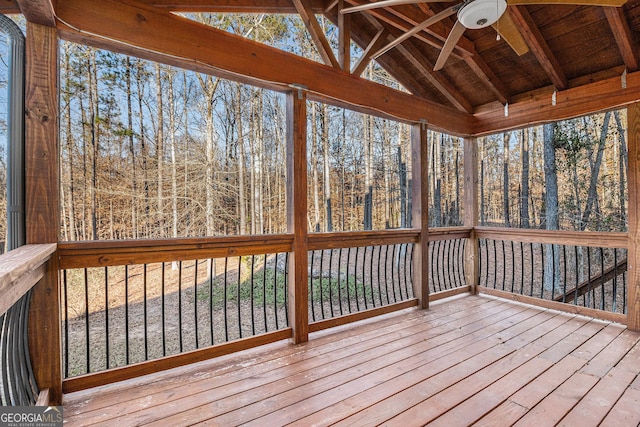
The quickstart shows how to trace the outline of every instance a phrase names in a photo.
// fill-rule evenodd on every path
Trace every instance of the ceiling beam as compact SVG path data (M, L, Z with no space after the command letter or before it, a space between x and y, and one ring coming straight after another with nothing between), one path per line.
M130 0L123 2L111 0L101 0L100 7L95 7L95 0L66 0L58 3L56 11L61 20L69 24L58 23L59 34L62 38L141 57L147 59L236 80L262 87L277 88L282 91L290 90L291 83L307 86L309 98L369 114L397 119L406 122L418 122L424 118L433 127L458 135L467 135L471 128L471 116L439 104L357 77L345 72L251 40L189 20L171 13Z
M416 69L422 75L442 94L459 110L464 112L471 113L473 108L469 101L453 86L443 74L433 71L433 64L425 58L411 41L407 41L396 48Z
M540 31L531 17L525 6L509 6L506 13L511 13L512 17L518 26L524 38L556 89L561 90L567 89L568 81L556 58L543 37Z
M16 0L0 0L0 13L5 14L19 14L21 13L20 9Z
M17 0L18 5L22 14L24 14L25 18L29 22L52 27L56 27L56 22L54 10L55 9L54 0Z
M354 66L352 70L352 74L356 76L360 76L367 66L372 59L372 55L376 52L386 44L389 33L385 28L381 28L376 34L366 47L364 51L358 61Z
M305 25L308 30L313 41L324 63L335 68L341 68L339 63L335 56L323 30L317 20L308 0L292 0L292 1Z
M602 7L611 28L614 37L625 64L628 71L637 71L639 67L639 58L638 53L639 49L622 8L610 7Z
M339 64L341 69L350 72L351 64L351 15L339 13L344 6L344 0L338 0L338 23L339 36L338 59Z
M640 71L627 74L625 89L619 76L569 89L556 93L556 106L552 106L552 88L542 94L534 95L522 101L510 104L508 117L504 117L504 109L500 106L474 114L475 122L473 128L473 133L478 136L567 119L621 107L636 102L640 101Z
M260 0L259 3L254 0L234 0L212 1L174 0L138 0L141 2L156 7L177 12L201 12L224 13L282 13L295 14L297 11L291 0ZM315 14L323 14L325 5L325 0L310 0L309 3L311 8Z

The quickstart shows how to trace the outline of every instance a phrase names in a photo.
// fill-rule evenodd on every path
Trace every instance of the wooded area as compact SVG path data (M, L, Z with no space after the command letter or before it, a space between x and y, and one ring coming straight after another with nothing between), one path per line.
M62 41L60 71L62 241L281 233L286 230L284 96L279 93L97 49ZM608 231L626 231L626 117L622 110L478 139L480 203L480 224L513 227ZM404 124L310 101L308 119L309 231L346 231L411 227L411 164L408 126ZM437 132L428 132L430 227L462 225L462 139ZM195 15L189 17L320 61L315 47L299 17L284 15ZM398 84L374 62L363 72L366 78L399 88ZM0 208L6 209L5 172L0 174ZM338 43L330 23L323 21L332 44ZM0 169L5 171L5 146L1 146ZM5 236L5 221L0 221L0 235ZM4 77L2 106L6 105ZM3 111L1 130L6 128Z

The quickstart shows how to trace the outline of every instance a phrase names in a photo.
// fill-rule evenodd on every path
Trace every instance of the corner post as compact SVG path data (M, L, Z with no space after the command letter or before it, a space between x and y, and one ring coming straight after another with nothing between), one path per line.
M429 305L429 250L428 213L428 169L427 146L427 123L420 123L412 126L411 136L412 156L412 211L413 227L420 231L420 236L415 246L413 258L413 278L414 294L418 299L419 308L427 309Z
M627 110L628 130L628 269L629 273L628 288L627 327L631 330L640 331L640 101L630 105Z
M467 284L470 286L472 294L478 294L479 278L479 273L478 240L476 236L475 228L478 224L478 161L477 138L464 138L464 155L463 159L464 169L464 226L472 229L465 249L464 266L466 275L465 279Z
M59 208L58 83L58 36L56 28L35 24L28 22L26 39L25 160L26 198L26 244L57 243L60 225ZM45 276L33 289L29 317L29 345L34 373L40 390L49 389L49 405L60 405L62 401L62 368L60 318L60 299L57 251L47 264Z
M294 237L291 257L289 261L288 299L290 324L293 330L292 340L296 344L308 341L309 328L308 315L308 240L307 217L307 173L306 142L307 124L306 95L301 89L288 92L287 99L287 228Z

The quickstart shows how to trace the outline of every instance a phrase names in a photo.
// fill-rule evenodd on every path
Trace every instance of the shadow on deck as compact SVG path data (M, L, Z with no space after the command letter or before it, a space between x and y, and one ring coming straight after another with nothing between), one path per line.
M130 425L238 425L277 426L291 423L303 426L336 424L343 425L444 425L554 425L559 422L565 425L637 425L640 420L640 334L629 331L622 325L516 303L492 297L467 295L437 302L427 312L413 309L313 334L308 343L296 346L282 342L200 363L111 385L66 395L64 405L66 426L101 424L123 427Z

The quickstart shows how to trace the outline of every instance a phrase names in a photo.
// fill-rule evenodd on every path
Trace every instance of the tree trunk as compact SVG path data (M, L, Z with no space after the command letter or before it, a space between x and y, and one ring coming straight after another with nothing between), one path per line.
M174 71L168 72L168 81L169 133L170 150L171 160L171 188L172 192L171 196L172 204L172 237L177 238L178 236L178 205L177 182L176 140L175 135L176 131L175 114L174 85L173 87Z
M319 194L318 157L317 141L318 137L317 112L317 104L313 104L311 114L312 115L311 120L311 154L310 165L312 172L312 189L313 193L314 215L314 225L310 228L316 232L320 232L320 217Z
M157 186L157 205L158 233L159 237L165 237L164 221L163 194L163 184L164 178L163 174L164 158L164 125L162 75L160 65L156 63L155 65L156 81L156 101L158 110L156 138Z
M545 187L545 222L547 230L559 230L558 191L555 149L555 123L553 124L547 124L543 126L544 136L544 165ZM559 254L558 245L554 245L546 244L545 249L544 282L544 289L548 291L553 291L558 288L560 272L559 265Z
M238 137L238 201L240 221L240 234L243 235L247 234L246 217L245 175L244 166L245 159L244 140L242 120L242 100L241 85L237 83L236 90L236 125Z
M503 212L504 222L506 227L511 227L509 199L509 168L510 146L510 133L503 133L502 137L503 141Z
M587 227L590 215L597 197L597 186L600 169L604 152L605 144L611 115L610 111L605 114L598 145L598 149L595 161L592 166L590 183L588 191L587 200L580 226L580 231L584 231Z
M332 214L331 182L330 177L330 165L329 158L330 160L329 141L329 109L327 104L323 104L323 131L322 135L323 149L324 187L324 191L326 214L326 231L329 232L333 231Z
M126 61L125 77L127 101L127 124L128 126L127 133L129 145L129 153L131 157L131 223L132 239L138 239L137 209L137 187L136 164L136 158L134 140L133 121L132 98L131 71L132 66L131 62L131 58L127 56Z

